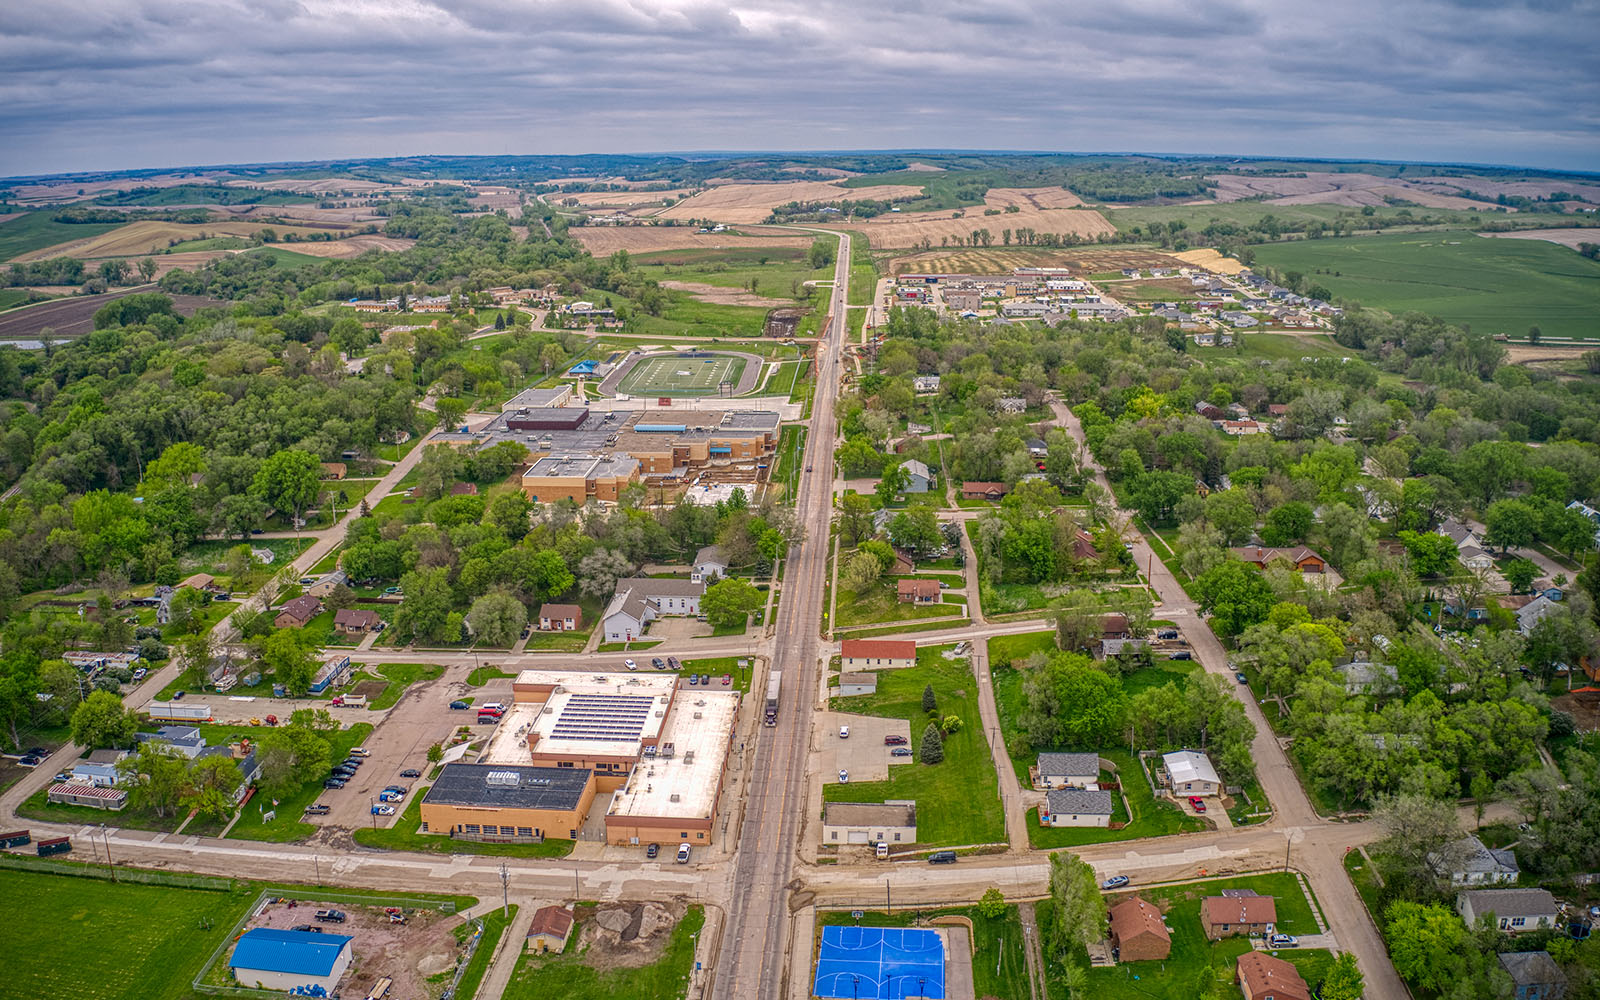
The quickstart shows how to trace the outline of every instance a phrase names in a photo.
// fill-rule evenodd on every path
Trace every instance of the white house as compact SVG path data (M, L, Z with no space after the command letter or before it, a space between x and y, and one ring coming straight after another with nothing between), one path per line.
M1048 789L1096 787L1100 771L1099 756L1095 753L1039 753L1036 765L1037 787Z
M1073 788L1057 788L1046 793L1046 803L1040 817L1041 824L1056 827L1108 827L1113 808L1111 792L1105 790Z
M603 616L604 635L607 641L630 641L643 636L645 624L663 616L694 616L700 614L700 600L706 589L703 581L675 579L630 578L618 581L615 593Z
M916 806L915 801L897 800L881 803L852 803L828 802L824 804L824 812L822 838L824 844L913 844L917 839Z
M1217 794L1221 787L1221 782L1207 755L1194 751L1185 750L1166 754L1163 758L1163 768L1168 777L1172 791L1176 794L1206 796Z
M197 728L182 726L164 725L155 733L139 732L134 735L138 743L154 743L190 759L198 757L206 747L206 741Z
M1557 926L1561 908L1549 891L1542 889L1505 888L1501 889L1469 889L1457 894L1456 910L1469 925L1475 925L1480 917L1493 914L1495 925L1502 931L1514 933Z
M846 639L841 642L841 663L844 671L908 668L916 665L916 644L914 640L862 639Z
M902 466L909 478L903 492L910 494L918 494L927 493L932 485L933 479L928 466L919 460L912 459L904 462Z
M1488 849L1476 836L1469 836L1445 846L1441 851L1429 853L1427 860L1431 869L1441 877L1448 876L1452 884L1459 887L1514 884L1519 877L1520 868L1513 852L1507 849Z
M700 549L696 555L690 582L704 582L711 577L721 578L726 576L728 568L726 558L718 546L710 545Z
M229 963L240 985L284 991L302 987L321 987L325 995L332 993L352 961L351 936L259 927L250 930L240 937Z
M916 393L935 393L939 391L941 380L940 375L921 375L913 377L913 388Z
M1471 569L1486 570L1493 569L1495 565L1493 558L1478 546L1471 544L1458 546L1458 557L1461 563Z

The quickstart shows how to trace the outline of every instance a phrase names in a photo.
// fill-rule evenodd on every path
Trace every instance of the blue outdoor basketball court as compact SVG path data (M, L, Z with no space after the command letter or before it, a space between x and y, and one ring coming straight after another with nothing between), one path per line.
M945 996L945 959L943 943L938 933L931 930L850 926L826 926L823 930L813 993L818 997L869 1000L905 1000L911 998L942 1000Z

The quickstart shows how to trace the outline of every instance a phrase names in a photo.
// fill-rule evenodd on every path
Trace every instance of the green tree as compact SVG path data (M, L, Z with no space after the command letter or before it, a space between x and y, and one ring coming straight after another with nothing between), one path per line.
M839 502L839 520L841 540L846 546L855 547L872 535L872 502L865 496L855 493L847 493Z
M1236 560L1229 560L1203 573L1195 582L1194 591L1199 597L1202 610L1212 615L1211 626L1225 638L1238 635L1250 626L1265 619L1274 602L1273 592L1258 568Z
M458 635L452 634L451 623L453 609L455 605L455 596L449 580L449 571L444 566L406 573L401 579L401 588L406 597L395 613L394 627L400 636L435 641L457 641Z
M984 892L978 903L978 909L981 915L992 920L1003 916L1008 908L1002 893L997 887L991 887Z
M235 793L243 782L243 777L237 764L230 756L212 755L195 760L189 767L180 801L185 809L196 811L202 820L223 820L235 809Z
M1364 978L1358 967L1353 953L1347 951L1339 954L1324 979L1321 994L1322 1000L1361 1000L1364 992Z
M93 750L123 747L131 743L138 724L132 714L126 710L120 697L107 691L93 691L71 714L72 740L82 747Z
M306 694L315 678L317 667L316 649L299 629L279 629L268 636L263 644L261 656L263 662L271 671L274 682L283 686L292 696L299 697Z
M1235 488L1212 493L1205 501L1205 517L1223 535L1222 542L1230 546L1241 545L1249 540L1257 521L1256 509L1247 492L1242 489Z
M1139 474L1133 478L1127 489L1128 498L1140 515L1153 526L1166 526L1174 522L1174 510L1182 499L1195 493L1193 477L1171 471L1159 470Z
M807 262L813 270L824 268L835 262L837 245L833 239L821 238L814 241L807 253Z
M925 504L916 504L896 514L889 526L890 538L894 545L920 556L932 551L943 543L943 537L939 530L938 519L933 509Z
M137 810L150 812L159 817L165 817L177 807L183 795L186 782L187 762L179 753L159 743L147 742L139 745L136 751L117 763L118 783L128 793L130 806Z
M931 683L928 683L925 687L921 700L921 707L924 712L930 714L934 714L938 712L937 699Z
M1050 855L1049 893L1052 902L1054 919L1050 927L1049 940L1045 942L1051 957L1058 963L1065 963L1072 953L1106 937L1108 917L1093 868L1073 853L1062 851Z
M504 591L495 591L478 598L472 605L467 618L478 641L491 646L508 646L515 641L528 621L528 608L513 595Z
M897 462L884 468L875 490L880 506L887 508L909 485L910 477L903 464Z
M1024 704L1017 722L1035 748L1068 747L1082 749L1096 749L1116 741L1127 721L1128 699L1120 679L1099 669L1084 655L1073 653L1059 653L1051 656L1044 665L1029 672L1023 684Z
M1449 537L1432 532L1423 532L1404 530L1397 534L1412 562L1412 567L1419 577L1434 577L1446 575L1455 569L1458 557L1458 550L1455 542Z
M296 525L301 519L302 512L316 499L320 490L321 468L317 456L307 451L288 450L275 453L261 464L254 477L251 492L263 501L281 511L291 511Z
M1289 501L1274 508L1269 512L1261 532L1262 539L1268 546L1284 546L1304 541L1311 529L1313 521L1313 510L1308 504L1298 501Z
M944 760L944 750L942 734L937 722L930 722L926 727L921 741L919 758L922 764L938 764Z
M1383 930L1396 971L1412 985L1430 994L1439 993L1468 978L1469 971L1466 953L1471 946L1468 929L1454 911L1445 906L1400 900L1388 906Z
M466 400L452 396L444 396L435 401L435 425L442 430L450 430L459 427L464 416L470 407Z
M331 765L331 748L326 738L311 729L301 726L290 725L264 730L256 741L261 768L258 783L263 792L275 798L281 798L310 781L319 779L328 773Z
M1535 508L1524 500L1504 499L1491 503L1483 517L1486 529L1484 540L1486 545L1500 548L1503 554L1510 548L1530 545L1536 536L1538 520Z
M1501 573L1511 587L1513 592L1527 592L1531 590L1533 582L1539 573L1539 567L1530 560L1525 558L1517 558L1504 563L1500 568Z
M715 628L724 629L737 627L745 623L749 614L761 606L763 595L746 581L738 578L726 578L707 588L700 602L701 611Z

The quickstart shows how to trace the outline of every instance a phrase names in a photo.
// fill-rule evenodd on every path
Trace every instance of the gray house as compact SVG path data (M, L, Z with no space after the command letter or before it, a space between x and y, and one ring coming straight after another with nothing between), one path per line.
M1496 957L1513 981L1515 1000L1561 1000L1566 996L1567 978L1547 951L1502 953Z
M1445 846L1438 852L1430 853L1427 860L1431 869L1442 878L1448 877L1453 885L1460 887L1515 884L1520 874L1520 868L1512 850L1487 848L1476 836L1469 836Z
M1556 926L1559 919L1560 907L1551 893L1543 889L1506 888L1502 889L1475 889L1462 891L1457 897L1456 910L1469 925L1475 925L1481 917L1492 915L1496 928L1509 933L1517 933Z
M631 578L618 581L615 593L603 616L604 635L607 641L628 641L640 638L647 623L665 615L678 616L697 616L700 612L700 600L706 589L704 582L678 579Z
M919 494L928 492L932 485L933 479L928 466L923 462L912 459L903 463L902 467L907 474L908 480L903 492L909 494Z
M1109 791L1074 788L1059 788L1046 792L1046 807L1041 816L1041 823L1054 827L1108 827L1113 809L1112 796Z
M1095 753L1039 753L1036 764L1037 786L1044 789L1083 788L1098 783L1100 771L1099 756Z
M699 550L696 556L690 582L703 582L712 577L721 578L726 576L728 568L726 557L718 546L710 545Z

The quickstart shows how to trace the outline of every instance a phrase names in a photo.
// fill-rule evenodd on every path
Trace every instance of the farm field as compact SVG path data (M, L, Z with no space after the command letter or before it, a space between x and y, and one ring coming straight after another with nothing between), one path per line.
M9 913L27 917L15 920L7 935L6 975L0 981L0 998L70 997L76 1000L153 1000L190 997L189 983L253 898L245 893L172 888L22 871L7 870L0 878L0 901Z
M1018 267L1041 266L1069 267L1087 274L1119 270L1123 268L1180 267L1185 263L1172 254L1161 251L1144 249L1067 248L1061 249L992 247L967 249L941 249L895 257L889 268L893 274L924 273L1005 274Z
M1297 204L1329 204L1350 207L1386 205L1392 199L1407 201L1430 208L1491 211L1497 207L1486 202L1460 197L1456 186L1439 183L1433 177L1421 182L1359 173L1325 172L1308 172L1300 177L1221 175L1206 178L1217 186L1217 202L1230 202L1266 196L1268 205Z
M1190 231L1200 231L1217 222L1244 227L1254 226L1268 215L1287 223L1319 221L1330 224L1342 216L1361 218L1351 206L1331 204L1268 204L1256 201L1221 203L1209 202L1155 206L1105 206L1102 211L1119 233L1127 234L1135 227L1145 227L1154 221L1164 225L1181 221ZM1390 220L1401 218L1399 212L1408 211L1414 216L1421 215L1452 220L1453 224L1472 225L1482 222L1481 213L1381 205L1374 208L1373 219Z
M1257 260L1280 270L1301 272L1324 284L1338 297L1396 313L1422 311L1482 333L1508 333L1519 337L1536 324L1547 337L1600 338L1600 264L1549 243L1521 240L1490 240L1462 230L1264 244L1256 248Z
M52 219L53 211L46 210L21 214L0 224L0 260L17 259L45 248L71 241L97 237L120 228L124 223L95 223L73 224L56 222Z
M883 199L920 196L924 190L919 186L898 184L873 187L869 193L859 194L838 184L816 181L796 181L773 183L734 183L709 188L659 213L659 217L679 219L711 219L727 223L759 223L766 219L774 207L794 201L830 202L868 197Z
M575 227L569 232L595 257L606 257L620 250L636 253L689 249L717 250L753 247L810 247L812 236L790 234L778 229L752 230L747 226L739 232L697 233L692 226L593 226Z
M338 235L336 229L271 225L260 222L227 221L188 224L151 220L143 220L101 231L97 234L74 232L64 241L15 255L14 259L21 261L39 260L62 256L89 258L128 256L158 253L174 244L206 236L250 236L264 228L273 228L281 236L293 232L303 238L320 233ZM74 230L89 228L73 226Z
M143 286L100 295L68 297L8 311L0 319L0 341L35 337L46 327L52 329L56 338L61 339L81 336L91 331L94 313L109 302L126 295L153 290L152 286ZM229 303L197 296L171 295L176 312L186 316L203 307L227 307Z
M852 227L863 233L873 248L891 248L916 246L926 240L935 243L959 237L966 239L976 230L988 229L995 244L1003 241L1003 230L1031 229L1039 233L1070 234L1091 238L1115 232L1115 227L1098 211L1082 208L1036 208L1026 195L1059 203L1070 193L1054 188L1038 189L991 189L985 196L985 209L999 210L1002 214L988 215L976 208L965 209L958 218L953 211L918 212L881 215L871 219L853 221ZM1020 206L1020 211L1006 212L1007 206Z
M276 245L277 249L291 250L298 254L324 258L346 259L355 257L374 249L392 252L404 251L416 245L413 239L375 235L357 235L333 241L304 241Z
M1482 235L1494 238L1532 240L1542 240L1575 249L1582 243L1600 243L1600 227L1593 228L1566 228L1534 229L1511 232L1486 233Z

